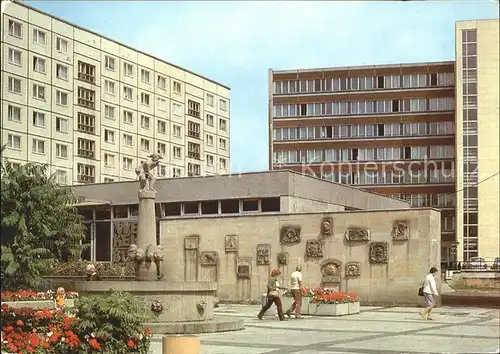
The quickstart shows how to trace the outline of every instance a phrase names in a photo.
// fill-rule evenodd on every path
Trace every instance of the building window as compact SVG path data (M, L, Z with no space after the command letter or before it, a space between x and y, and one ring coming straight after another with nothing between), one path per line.
M173 146L173 157L178 158L180 159L182 154L181 147L175 146Z
M223 111L227 111L227 101L223 99L220 99L220 109Z
M66 133L68 132L68 120L64 118L58 117L56 117L56 130L57 132Z
M133 99L133 89L131 87L125 86L124 85L123 95L125 100L132 101Z
M67 54L68 50L68 42L67 40L60 37L57 37L56 42L56 50L62 53Z
M132 158L124 157L123 158L123 169L126 170L132 170L132 165L133 163Z
M56 147L56 157L59 158L67 159L68 157L68 146L63 144L58 144L57 142Z
M173 103L173 114L177 116L182 116L182 105L177 103Z
M33 69L36 73L37 72L45 74L46 70L46 63L45 59L39 57L33 56Z
M57 64L56 67L56 77L63 80L68 80L68 67L61 64Z
M150 146L150 140L142 138L141 139L141 150L144 151L149 152L151 147Z
M191 163L188 163L188 175L189 177L196 176L200 176L200 172L201 170L200 165Z
M115 155L110 154L106 153L104 155L104 163L105 167L114 168L115 166Z
M148 106L150 105L150 95L146 93L142 92L141 95L141 104Z
M165 165L161 164L159 164L158 167L158 176L161 177L166 177L167 173L167 171L166 173L167 167Z
M63 92L58 90L56 90L56 103L57 105L66 106L68 105L68 93Z
M181 169L179 168L174 167L172 171L173 172L172 175L173 178L180 178L181 176Z
M173 89L174 93L181 94L182 90L181 85L181 83L177 81L173 81Z
M150 82L150 72L148 70L142 69L141 70L141 82L149 84Z
M22 24L16 21L12 20L9 19L9 35L20 38L22 38Z
M124 75L130 77L134 76L133 75L133 65L125 62L124 65Z
M82 61L78 61L78 78L82 80L90 83L94 83L95 81L95 66L84 62Z
M181 126L174 124L173 127L173 136L176 137L181 137L182 132L181 127Z
M37 139L33 139L32 152L38 154L45 154L45 141L43 140Z
M21 136L10 134L8 134L8 147L11 149L17 150L21 150Z
M123 113L123 122L126 124L133 124L133 113L130 111L124 110Z
M133 145L133 139L132 135L127 134L123 134L123 145L126 147L132 147Z
M200 104L197 102L190 100L188 100L188 115L198 118L200 117Z
M208 92L206 96L207 101L207 105L213 107L214 105L214 96L212 94L208 94Z
M33 84L33 98L40 100L45 101L45 87L37 84Z
M227 150L227 143L225 139L221 138L219 140L219 145L220 149L225 150Z
M94 109L95 109L95 91L83 88L84 87L78 87L78 104L87 108Z
M166 132L166 122L161 120L158 120L157 123L157 132L163 134L167 133Z
M45 45L46 43L46 34L45 32L35 28L33 30L33 43L35 43L41 45Z
M21 92L21 80L13 77L9 77L8 82L8 89L10 92L20 94Z
M115 120L115 108L116 107L105 104L107 105L104 106L105 110L105 117L106 119Z
M207 126L213 127L214 125L214 116L210 114L207 114L206 116L207 122Z
M95 142L91 140L80 138L79 137L77 142L78 146L78 156L86 158L91 158L92 160L95 156Z
M8 120L10 121L17 122L21 122L21 108L16 106L8 105Z
M67 185L68 183L67 171L61 170L56 170L56 174L55 175L56 179L56 183L57 183L60 185Z
M158 75L157 78L157 86L162 89L165 89L166 87L166 78L164 76Z
M115 71L115 58L112 57L108 55L106 55L105 58L105 68L111 71Z
M141 115L141 128L148 130L150 129L150 117L143 115Z
M158 142L157 145L157 153L163 156L167 155L166 154L166 145L167 144L163 143Z
M78 112L77 116L78 122L78 130L82 132L93 134L95 134L95 116Z
M199 139L200 137L200 124L195 123L190 121L188 121L188 136L190 137Z
M210 134L206 134L206 139L208 147L209 146L213 146L214 144L214 136Z
M227 168L227 160L224 158L220 158L219 161L219 167L222 169L226 170Z
M11 48L9 48L8 55L8 60L10 64L15 64L13 65L21 66L22 64L22 52L18 50Z
M206 162L207 166L213 166L214 164L214 156L210 154L206 154Z
M167 109L167 103L165 99L158 97L157 100L157 109L160 111L166 111Z
M106 93L111 95L115 95L115 83L109 80L105 80L104 84Z
M112 178L105 177L104 179L104 183L110 183L114 182L114 179Z
M188 157L191 158L200 160L200 145L195 143L189 142L188 143Z
M78 163L77 166L77 181L80 183L94 183L95 181L95 167L91 165L89 165Z
M114 144L115 142L115 132L111 130L105 129L104 134L104 139L106 143Z
M33 114L33 126L40 127L45 127L45 114L40 112L34 111Z
M219 118L219 129L222 131L227 131L227 122L226 120L221 118L220 120Z

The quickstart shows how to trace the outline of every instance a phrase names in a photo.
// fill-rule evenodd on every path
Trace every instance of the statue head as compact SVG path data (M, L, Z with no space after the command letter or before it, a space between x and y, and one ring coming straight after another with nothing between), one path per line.
M153 162L157 162L162 159L162 156L160 154L156 153L152 154L148 156L151 160Z
M129 247L128 251L128 255L129 259L134 260L135 260L137 253L138 248L137 245L133 244L132 243Z
M92 275L92 274L96 273L96 269L94 264L88 264L86 267L86 272L88 275Z

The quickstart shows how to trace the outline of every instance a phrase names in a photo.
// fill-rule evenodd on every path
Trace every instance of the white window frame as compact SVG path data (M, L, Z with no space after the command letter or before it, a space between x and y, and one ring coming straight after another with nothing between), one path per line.
M56 50L61 53L66 54L67 54L68 50L68 40L65 39L61 37L57 37L56 40ZM64 47L64 51L63 49Z
M22 51L13 48L9 48L8 53L8 62L13 65L20 66L22 66ZM17 55L19 59L17 63L16 60L16 59Z
M67 107L68 105L68 96L69 96L67 92L59 91L61 90L56 90L56 104L62 106Z
M17 150L20 151L21 149L21 139L22 139L20 135L10 134L8 134L8 148L13 150ZM16 146L17 145L19 146Z
M8 107L8 120L12 122L16 122L20 123L21 121L21 107L16 106L9 104Z
M47 33L37 28L33 28L33 43L37 44L38 45L45 46L47 41Z
M12 19L9 19L8 26L9 24L9 35L10 35L17 38L22 38L22 23L16 21ZM3 16L3 11L2 14Z
M111 56L107 55L105 55L105 67L107 70L112 71L114 72L116 69L115 62L116 64L115 58Z
M41 139L33 138L32 141L32 153L39 154L45 154L45 141Z
M56 158L63 159L68 159L68 145L57 143L56 144ZM62 152L66 151L65 152L65 153Z

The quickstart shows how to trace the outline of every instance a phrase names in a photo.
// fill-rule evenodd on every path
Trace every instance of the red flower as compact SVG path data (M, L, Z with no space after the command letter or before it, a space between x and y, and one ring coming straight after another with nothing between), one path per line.
M133 340L131 339L129 339L127 343L128 346L132 348L133 346L134 348L135 344Z
M144 332L145 335L147 336L151 336L152 333L150 329L148 328L146 328Z
M22 324L24 324L22 320L17 320L16 323L16 325L20 327L24 325Z
M92 337L89 341L89 345L90 345L92 349L100 350L101 348L100 344L98 343L97 339L93 338Z

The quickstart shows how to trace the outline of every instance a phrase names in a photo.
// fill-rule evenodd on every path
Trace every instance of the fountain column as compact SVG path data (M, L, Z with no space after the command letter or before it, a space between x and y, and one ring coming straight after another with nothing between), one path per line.
M151 256L147 253L156 248L156 217L155 206L156 192L152 190L141 190L138 192L139 204L139 213L137 239L136 241L138 248L146 252L146 257ZM157 279L157 270L154 263L150 261L144 262L136 262L136 281L153 281Z

